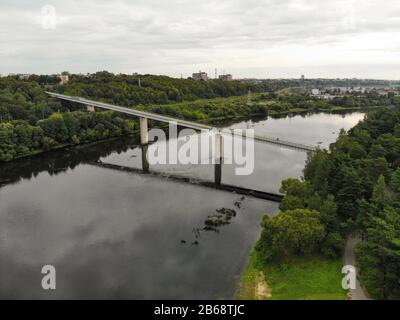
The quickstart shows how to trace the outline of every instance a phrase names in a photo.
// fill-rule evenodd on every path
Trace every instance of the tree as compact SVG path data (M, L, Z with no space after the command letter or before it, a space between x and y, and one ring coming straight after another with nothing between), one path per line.
M374 144L371 148L369 152L369 157L374 158L381 158L385 157L387 153L385 149L379 144Z
M338 214L344 219L349 219L349 218L354 220L357 216L358 210L357 204L355 200L360 198L363 192L362 187L361 180L356 170L352 168L343 166L340 170L338 175L337 182L341 187L338 191L336 196L336 200L338 205Z
M62 143L67 141L68 139L68 129L65 124L64 119L62 115L58 113L53 113L48 119L42 120L38 122L38 125L42 128L46 135L50 137L56 141L62 142Z
M389 165L386 159L384 158L376 158L372 159L366 159L362 161L362 163L365 169L364 174L370 178L373 183L375 183L379 177L379 176L384 175L382 176L388 177L389 175Z
M285 194L287 195L291 195L297 197L303 198L303 199L307 197L312 194L311 190L310 185L308 181L301 181L297 179L290 178L283 181L280 190L280 192Z
M311 186L314 191L317 191L321 194L325 196L328 194L328 187L329 179L331 172L335 172L335 165L330 156L326 150L317 150L317 152L308 156L304 170L304 176L306 181L309 181Z
M399 284L400 272L400 221L399 208L395 208L390 206L386 206L382 213L381 217L372 217L370 226L367 234L366 241L361 242L356 249L356 253L357 261L360 267L360 274L362 283L367 287L368 291L373 297L383 299L400 299L400 288Z
M374 188L372 197L372 201L377 204L381 204L382 206L386 203L389 198L389 196L386 185L385 178L382 174L378 179L378 180Z
M282 212L271 219L267 216L264 216L262 224L263 229L261 237L257 246L258 250L263 250L266 256L272 258L281 258L296 255L315 252L325 235L325 228L320 221L320 213L316 211L312 211L304 209L296 209Z
M391 175L391 181L390 185L394 192L399 193L400 193L400 168L399 166Z
M296 209L303 209L305 208L305 204L304 199L299 197L295 196L289 194L284 197L279 206L280 211L284 211Z

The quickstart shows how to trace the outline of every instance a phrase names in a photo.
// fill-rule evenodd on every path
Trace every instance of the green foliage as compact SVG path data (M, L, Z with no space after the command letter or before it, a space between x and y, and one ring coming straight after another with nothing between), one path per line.
M301 181L297 179L293 179L289 178L291 179L284 180L280 189L280 192L285 194L302 198L307 198L311 193L310 184L306 181Z
M285 258L302 254L315 252L318 245L323 239L325 235L325 228L320 220L320 213L316 211L312 211L303 209L296 209L283 212L279 214L271 219L268 216L264 216L262 224L263 229L261 238L259 241L257 248L264 251L264 254L272 258Z
M341 282L343 275L341 271L343 264L341 258L332 259L316 256L312 256L298 257L291 259L290 263L275 262L271 261L266 264L260 252L253 250L251 254L249 263L242 277L239 295L239 299L248 300L261 299L266 297L260 296L259 288L265 281L270 291L271 297L268 299L277 300L345 300L347 291L342 289Z
M390 177L391 182L391 186L394 192L398 194L400 194L400 168L397 168L391 175L391 179Z
M318 252L329 258L336 258L341 254L344 242L344 235L338 214L338 207L333 195L329 194L324 198L318 191L313 191L312 185L307 181L301 181L297 179L287 179L282 182L281 192L285 193L285 196L280 204L280 209L282 212L291 211L298 209L306 209L318 213L318 219L320 224L324 226L325 234L318 243ZM262 246L263 240L260 240L259 246ZM264 243L263 247L268 247L268 244ZM322 156L324 153L320 153Z
M389 196L388 191L386 185L385 178L382 174L378 179L377 183L374 187L373 192L372 199L371 199L374 203L383 205L388 202Z
M400 222L399 207L388 205L378 215L371 217L369 227L367 230L366 240L361 242L356 249L357 260L361 270L361 281L367 288L369 293L374 297L380 299L398 299L400 296L400 288L399 284L400 274Z
M311 182L311 188L324 198L331 192L338 210L333 209L330 214L322 216L333 217L331 221L322 219L323 224L327 227L328 235L322 245L322 250L326 255L339 250L346 232L358 230L363 239L357 249L357 261L360 267L362 281L372 296L378 298L400 298L400 226L400 127L398 123L400 119L400 111L397 107L369 113L364 120L346 134L342 132L336 143L330 146L330 152L320 151L308 159L304 172L306 181ZM297 203L307 202L306 198L297 200ZM332 204L332 199L328 201Z
M42 128L46 135L53 139L53 140L58 141L62 143L66 142L68 138L68 130L65 124L64 119L62 115L57 113L53 113L48 119L42 120L38 122L38 126Z
M72 112L62 114L56 113L52 114L49 118L38 121L37 126L30 125L24 121L20 120L7 123L0 123L0 161L10 161L16 158L22 157L34 154L67 144L78 144L82 142L90 142L131 133L136 128L132 121L122 119L109 112L99 113Z
M279 205L279 209L282 211L292 210L297 209L304 209L305 207L304 199L300 197L291 195L289 194L290 195L286 195Z

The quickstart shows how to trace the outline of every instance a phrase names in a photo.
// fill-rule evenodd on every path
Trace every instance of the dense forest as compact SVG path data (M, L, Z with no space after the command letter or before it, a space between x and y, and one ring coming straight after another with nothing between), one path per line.
M181 107L156 108L152 105L198 99L243 95L250 90L255 92L279 89L274 83L266 84L254 84L237 81L213 81L203 82L185 79L175 79L163 76L144 75L140 77L136 75L116 75L106 72L101 72L90 75L70 75L70 81L68 85L60 85L58 76L42 76L32 75L26 80L21 80L16 76L0 77L0 161L7 161L66 145L73 144L85 143L131 133L138 127L136 121L123 115L106 112L91 114L81 111L81 107L51 98L45 94L46 90L72 95L80 96L126 106L134 106L139 108L172 115L182 118L194 120L204 120L208 113ZM245 106L240 110L235 114L248 115L256 113L251 106ZM216 106L211 110L206 108L211 114L213 110L220 109L219 115L225 115L227 108L222 106Z
M57 75L32 75L27 79L21 79L17 76L0 77L0 161L7 161L67 145L85 143L131 133L137 129L137 121L124 115L107 112L92 115L82 112L82 107L66 102L61 102L46 95L45 90L75 96L79 96L171 116L188 120L211 123L240 117L263 116L296 112L319 111L329 111L377 106L400 105L400 100L397 96L380 95L373 91L364 97L346 97L329 100L322 100L298 91L288 94L280 90L300 84L299 80L231 81L212 80L208 81L196 81L192 79L176 79L165 76L143 75L117 75L104 71L93 74L83 75L71 75L68 85L61 85Z
M261 94L256 97L254 101L261 107L265 107L268 111L269 114L277 114L293 112L310 111L334 111L355 109L386 106L400 106L400 97L393 94L381 95L375 90L371 90L371 91L362 96L354 96L350 95L346 96L336 97L332 99L323 99L311 96L307 93L295 92L289 94L287 93L276 93L276 92Z
M46 118L55 112L73 111L73 106L61 103L45 95L46 90L74 96L79 96L130 107L143 105L166 104L203 99L244 95L250 90L254 92L274 91L282 88L278 82L273 81L257 84L240 81L196 81L188 79L176 79L164 76L142 75L116 75L106 72L100 72L90 75L70 75L69 85L60 85L57 76L39 76L31 75L28 80L21 80L16 76L0 77L0 121L24 120L33 125L39 120Z
M289 179L282 183L281 191L286 195L280 205L281 213L273 218L264 217L262 222L263 230L262 235L255 250L260 253L265 261L284 261L294 256L303 256L309 254L317 254L333 258L341 256L345 241L350 234L358 234L361 239L355 250L360 270L361 281L372 297L380 299L400 299L400 200L400 110L396 108L385 108L367 114L366 118L347 133L342 131L337 141L330 146L329 150L320 150L309 158L305 167L303 180Z

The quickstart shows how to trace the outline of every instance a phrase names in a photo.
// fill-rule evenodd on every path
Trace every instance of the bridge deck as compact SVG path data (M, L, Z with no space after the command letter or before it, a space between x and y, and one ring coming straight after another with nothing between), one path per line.
M104 109L123 113L135 116L149 119L162 122L171 123L171 122L175 123L179 126L190 128L197 130L218 130L225 134L233 134L245 138L250 138L243 134L239 135L228 130L224 129L223 130L210 126L194 122L179 119L134 109L91 100L79 97L76 97L50 92L45 93L55 98L88 106L92 106ZM268 143L296 149L309 152L314 152L318 149L313 146L282 140L275 138L255 135L253 140L260 142Z
M81 104L119 112L153 120L167 123L174 122L178 125L184 127L191 128L197 130L210 130L214 127L197 123L165 116L152 113L148 112L141 111L134 109L110 104L86 99L84 98L74 97L55 93L45 92L49 95L56 98L64 100Z

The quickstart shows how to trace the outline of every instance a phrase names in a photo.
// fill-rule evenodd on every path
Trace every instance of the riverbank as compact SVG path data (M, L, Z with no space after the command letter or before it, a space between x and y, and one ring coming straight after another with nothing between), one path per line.
M308 96L296 96L293 99L299 99L299 105L301 100L308 99L309 104L305 107L296 105L292 100L291 96L283 96L279 98L271 98L265 93L255 93L250 95L234 96L222 98L202 99L177 103L145 106L138 106L137 108L144 111L148 111L182 118L186 120L196 121L208 124L217 124L221 121L232 120L238 120L252 116L268 116L275 117L302 114L323 112L328 113L335 113L355 111L371 110L380 107L367 105L363 106L356 106L352 105L346 106L342 106L334 104L330 101L324 101L322 105L318 104L321 100Z
M288 179L281 184L285 197L280 206L281 213L271 219L264 218L261 239L258 244L256 256L251 258L242 282L243 298L257 298L257 288L263 276L270 289L271 299L310 299L307 288L315 286L315 293L310 298L323 299L327 293L336 295L337 291L330 290L341 284L340 277L329 285L328 280L342 274L327 265L320 265L322 276L318 276L318 270L303 274L296 272L300 264L302 270L304 260L307 264L322 260L318 257L310 257L306 254L311 252L328 257L341 257L345 248L342 265L357 266L357 281L356 289L350 291L349 298L353 300L365 300L369 297L361 290L360 282L367 290L370 296L376 299L399 299L399 287L397 282L392 280L398 278L399 272L398 252L396 244L399 227L399 202L400 182L399 153L392 152L400 145L399 122L400 111L396 108L383 108L372 113L347 133L341 134L335 143L331 144L330 152L320 151L307 161L303 179ZM361 239L347 237L356 231L362 235ZM328 286L321 297L319 289L325 282ZM259 251L269 259L264 261L257 256ZM273 264L276 260L287 261L287 265ZM291 260L287 258L302 256L302 260ZM305 218L315 216L315 221L310 220ZM301 295L296 295L300 287Z
M268 116L273 117L283 117L293 115L306 114L319 113L338 114L350 112L363 112L363 111L367 112L381 107L377 106L374 106L374 107L357 108L351 107L335 107L331 109L324 109L312 110L299 108L291 109L290 110L277 112L278 111L270 111L268 112Z
M345 300L347 292L341 288L341 283L343 276L341 273L342 263L341 259L336 259L332 260L318 256L313 256L297 258L292 259L290 262L282 263L273 262L265 263L259 253L253 250L250 255L248 265L241 279L240 287L238 298L244 300L263 300L267 299L276 300Z

